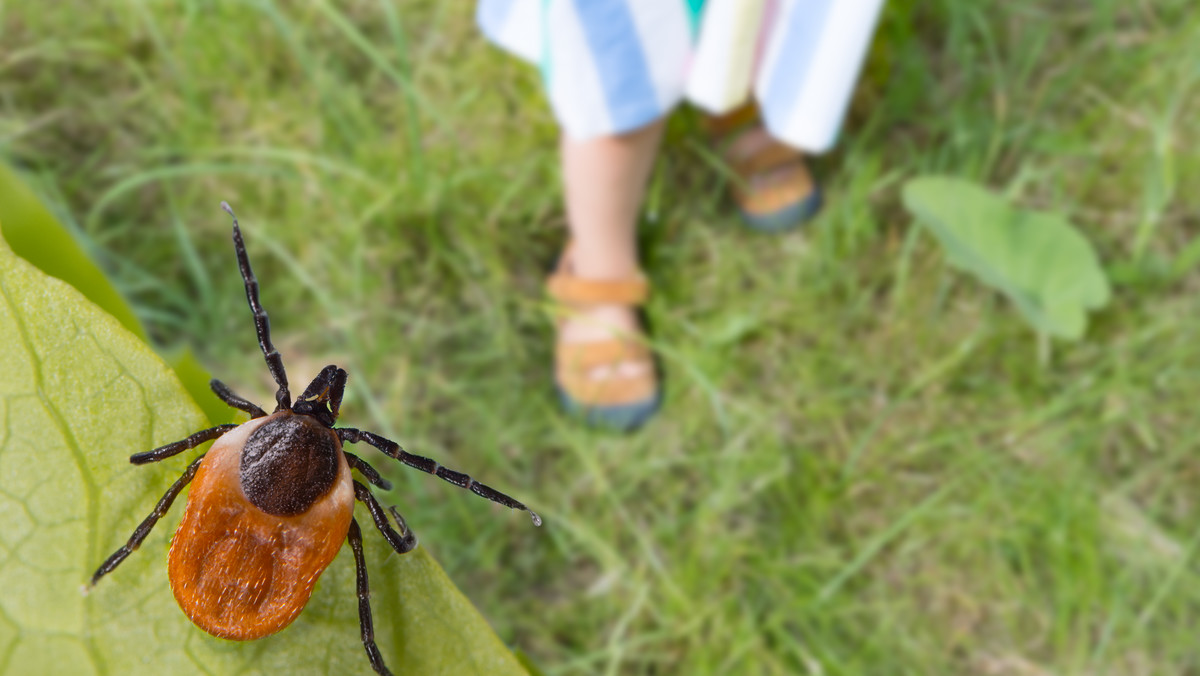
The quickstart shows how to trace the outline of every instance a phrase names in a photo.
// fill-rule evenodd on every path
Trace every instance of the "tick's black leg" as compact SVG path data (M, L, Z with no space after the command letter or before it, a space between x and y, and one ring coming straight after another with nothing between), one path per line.
M334 430L343 442L356 443L360 441L367 443L405 464L428 473L433 474L449 482L466 489L484 498L511 508L528 511L535 526L541 526L541 518L523 504L507 495L472 479L469 475L443 467L433 460L428 458L411 454L405 451L396 443L376 434L352 428L338 428Z
M236 216L227 202L221 202L221 207L233 218L233 238L240 271L243 279L248 302L253 314L258 339L270 372L278 386L276 394L277 406L275 411L291 409L291 401L286 374L280 354L273 345L270 336L270 329L268 316L261 304L259 296L259 286L251 267Z
M378 674L391 676L391 672L387 668L374 639L374 634L367 569L363 550L361 529L352 517L348 535L348 540L355 557L356 565L357 591L359 603L359 610L362 642L367 653L372 667Z
M166 514L175 499L187 484L191 482L197 471L204 456L202 455L189 465L182 475L165 493L152 512L136 529L128 542L111 555L97 570L92 577L88 588L94 587L100 578L113 570L133 552L138 548L151 531L159 519Z
M248 413L253 418L265 417L267 414L263 409L243 398L235 394L230 388L220 381L216 379L210 380L210 388L223 402L232 407Z
M398 512L394 507L389 510L401 529L401 533L394 530L387 519L387 513L375 499L366 486L354 480L355 497L366 505L376 526L397 553L404 554L414 549L417 545L417 539Z
M195 447L207 441L213 440L238 427L238 424L224 424L197 432L182 440L168 444L150 451L135 454L130 457L130 462L137 465L145 464L162 460L168 458Z
M368 482L384 490L390 490L392 484L385 479L370 465L357 456L343 450L344 455L350 468L356 469L366 478Z
M347 379L347 372L335 365L327 365L297 399L293 407L294 412L315 417L327 426L332 427L337 418Z

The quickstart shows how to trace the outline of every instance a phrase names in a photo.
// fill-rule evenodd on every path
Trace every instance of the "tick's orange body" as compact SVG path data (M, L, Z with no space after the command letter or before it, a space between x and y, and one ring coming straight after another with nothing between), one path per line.
M204 458L194 478L183 517L171 545L168 568L171 587L182 610L198 626L214 636L235 640L253 640L282 630L296 618L310 599L314 584L346 540L353 512L354 492L349 466L339 451L337 476L330 489L316 500L306 512L292 516L275 516L256 507L245 495L240 478L242 451L250 434L266 422L293 413L286 411L250 421L218 438Z

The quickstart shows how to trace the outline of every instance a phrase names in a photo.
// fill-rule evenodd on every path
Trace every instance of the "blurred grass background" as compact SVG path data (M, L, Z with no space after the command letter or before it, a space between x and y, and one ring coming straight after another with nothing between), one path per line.
M473 25L473 4L425 0L104 2L0 2L0 154L19 169L111 276L161 346L190 345L215 376L264 403L273 389L256 347L219 200L237 209L291 379L302 384L331 361L352 373L343 424L374 429L521 498L547 518L542 530L416 472L389 472L399 483L390 498L506 641L530 653L548 674L1198 674L1200 479L1195 408L1200 398L1196 243L1200 228L1200 16L1188 0L890 1L838 150L818 163L829 205L808 231L769 238L739 228L692 112L673 118L641 233L656 294L649 309L666 368L667 406L648 428L628 438L591 432L560 417L550 391L551 336L539 285L563 238L554 126L534 71L485 43ZM897 197L903 179L934 171L982 181L1024 205L1067 213L1101 251L1116 293L1080 344L1056 343L1050 363L1039 365L1036 338L1011 307L968 277L948 270L935 243L912 226Z

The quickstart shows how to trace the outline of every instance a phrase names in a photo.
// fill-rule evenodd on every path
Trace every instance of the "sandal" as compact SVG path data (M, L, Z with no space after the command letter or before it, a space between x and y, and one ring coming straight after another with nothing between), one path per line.
M743 221L752 228L766 232L783 232L810 220L822 206L822 192L809 170L802 153L770 137L763 126L756 106L751 103L723 116L708 119L709 132L721 150L737 180L734 194ZM751 134L760 134L764 137L759 143L751 140Z
M568 413L583 418L587 424L628 432L641 425L660 407L661 395L654 359L642 335L625 334L598 341L565 342L561 339L563 319L560 315L558 322L559 337L555 352L555 382L561 403ZM557 268L547 281L548 294L566 314L587 310L590 306L612 304L637 307L644 305L650 286L643 275L623 280L592 280L575 277L570 268L570 244L560 258ZM636 375L612 375L604 378L596 377L596 370L605 366L615 367L631 363L643 366Z

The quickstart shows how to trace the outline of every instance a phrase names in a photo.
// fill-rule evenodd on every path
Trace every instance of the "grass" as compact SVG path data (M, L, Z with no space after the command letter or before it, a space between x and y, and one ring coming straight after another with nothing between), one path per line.
M889 3L839 149L819 162L829 206L809 231L770 239L738 228L689 112L673 119L641 236L656 294L649 309L668 377L666 410L645 430L628 438L589 432L559 417L548 385L551 335L538 290L562 237L553 125L533 70L501 54L478 36L468 3L311 2L55 3L0 3L0 152L25 172L136 305L153 336L164 345L190 344L218 377L261 400L269 400L268 378L253 344L219 199L228 199L241 215L277 338L297 382L334 360L352 372L344 422L377 429L530 502L548 521L540 532L414 473L397 474L401 511L506 641L527 651L550 674L1200 674L1195 628L1200 619L1200 474L1194 404L1200 397L1200 277L1188 248L1200 233L1200 21L1184 0ZM1066 212L1099 248L1117 291L1079 344L1055 343L1049 363L1039 365L1037 341L1012 308L968 277L948 270L940 252L899 207L899 183L921 173L948 173L983 181L1023 205Z

